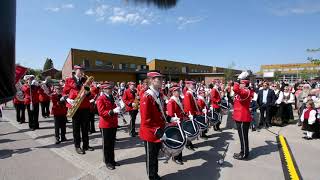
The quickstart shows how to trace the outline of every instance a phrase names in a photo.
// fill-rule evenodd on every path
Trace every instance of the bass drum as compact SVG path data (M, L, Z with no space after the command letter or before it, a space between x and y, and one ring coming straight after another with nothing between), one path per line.
M186 136L189 141L192 141L196 139L200 133L199 126L196 122L191 120L186 120L188 121L183 121L182 126L183 131L185 132Z
M199 126L200 133L201 132L202 132L208 129L209 125L208 126L208 122L206 122L205 116L196 116L195 115L194 120Z
M208 113L207 117L208 117L210 125L213 126L214 126L219 122L221 121L221 117L220 116L217 112L213 112L213 115L210 111L210 113Z
M164 129L164 134L162 138L162 145L163 143L162 149L164 153L170 156L175 156L181 153L186 143L186 140L182 131L183 130L180 130L178 126L169 126Z

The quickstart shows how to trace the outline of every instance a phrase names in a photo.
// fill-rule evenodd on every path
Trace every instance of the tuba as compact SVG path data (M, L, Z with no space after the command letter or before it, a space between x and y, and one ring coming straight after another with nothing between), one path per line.
M67 113L67 117L72 118L80 106L80 105L84 99L85 98L84 93L85 91L89 91L90 90L90 89L89 85L93 82L94 78L93 76L86 76L87 78L86 82L83 85L77 96L74 100L74 105L70 108L69 108ZM89 90L88 89L89 86Z

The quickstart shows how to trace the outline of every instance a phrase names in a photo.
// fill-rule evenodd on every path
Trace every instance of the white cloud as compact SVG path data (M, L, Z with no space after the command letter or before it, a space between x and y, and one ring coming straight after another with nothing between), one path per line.
M74 5L72 4L63 4L57 7L53 7L45 8L46 11L53 12L58 12L62 10L63 9L73 9L74 7Z
M74 5L72 4L63 4L61 7L61 8L66 9L70 9L74 8Z
M292 0L294 1L287 2L285 1L280 3L279 1L273 2L271 0L270 10L272 14L279 16L294 15L313 14L320 13L320 1L316 0Z
M85 14L90 16L94 16L96 17L96 21L105 21L112 24L120 24L139 25L137 24L143 25L147 25L151 23L155 19L152 13L147 13L147 11L139 9L135 9L124 7L111 7L102 3L94 8L91 8L86 11L85 10Z
M87 15L94 15L96 13L92 10L94 9L89 9L84 13Z
M184 29L187 25L196 23L200 22L205 18L203 17L185 17L181 16L177 18L178 29Z
M57 7L53 7L52 8L48 8L44 9L47 11L54 12L59 12L60 10L61 9Z

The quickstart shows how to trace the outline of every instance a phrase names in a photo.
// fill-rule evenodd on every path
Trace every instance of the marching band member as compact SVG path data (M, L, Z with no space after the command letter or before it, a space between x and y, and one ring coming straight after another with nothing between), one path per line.
M139 134L141 139L143 140L146 152L146 164L147 174L150 180L157 180L161 179L158 173L158 155L162 145L160 138L162 137L166 121L166 117L164 109L164 103L162 97L163 96L160 91L162 84L162 75L157 72L150 72L146 74L149 79L150 86L141 99L140 107L141 121L141 125Z
M118 113L120 113L120 107L116 107L115 100L112 94L113 90L113 83L108 82L99 86L102 90L102 94L98 97L97 102L97 106L99 117L99 128L101 129L104 161L108 169L113 170L115 169L115 166L119 166L120 164L116 162L115 163L114 150L116 135L116 133L118 125Z
M23 85L22 85L21 81L17 81L19 82L15 85L17 91L15 96L14 97L13 102L16 112L16 120L21 124L25 122L25 109L26 107L24 103L24 95L22 89Z
M137 91L135 87L135 83L133 82L128 82L129 88L125 90L123 95L122 99L126 106L126 111L129 112L130 118L131 116L130 123L130 129L129 134L131 137L135 137L137 134L135 128L136 117L138 113L138 109L134 109L136 108L134 107L139 105L135 103L135 99L140 97L137 96Z
M221 111L219 103L221 102L221 98L218 88L219 90L219 85L217 81L214 85L215 86L211 89L210 94L211 107L210 109L215 112L220 113ZM220 121L214 126L214 130L216 131L220 131L220 126L221 122Z
M50 115L50 109L49 111L50 103L50 96L52 93L50 81L50 80L48 76L44 82L43 81L39 89L39 100L41 107L42 117L44 118L48 118Z
M37 81L35 80L33 75L26 75L25 74L24 79L27 83L24 84L22 88L22 90L24 94L24 104L26 105L28 114L29 124L29 128L33 130L38 129L39 129L39 124L38 120L39 114L39 96L38 92L39 88Z
M139 93L139 97L142 97L147 89L148 89L148 81L146 78L144 81L143 79L142 87L140 89Z
M167 106L167 115L168 115L167 119L170 119L170 122L174 122L173 123L179 120L183 120L183 119L185 116L182 103L180 98L181 90L180 92L180 87L177 85L173 85L170 89L172 96L169 100ZM174 157L172 157L172 160L176 163L180 165L183 165L182 155L182 151L180 154Z
M195 89L196 82L194 81L185 81L187 90L186 91L184 95L183 103L184 107L184 111L187 115L188 114L189 119L193 119L193 116L199 114L200 112L200 110L197 104ZM193 145L191 141L187 141L187 143L186 147L189 149L194 151L195 146Z
M72 108L74 104L74 100L77 96L82 87L86 89L85 93L81 96L85 96L85 97L80 106L73 117L72 116L73 135L74 139L75 149L78 154L85 154L85 151L92 151L95 149L89 146L89 142L88 129L90 104L89 99L91 93L90 92L87 87L83 87L85 81L83 69L81 66L76 65L74 66L75 74L70 77L66 79L65 86L63 89L63 93L66 97L67 105L68 108ZM80 148L81 139L82 137L83 147L82 149ZM80 130L81 131L81 135L83 136L80 136Z
M66 127L67 119L66 114L67 116L67 110L68 110L66 106L65 99L62 95L62 87L59 85L58 85L54 87L54 91L56 91L51 95L52 107L51 113L53 114L54 118L55 134L56 140L56 144L60 144L60 142L68 141L67 140L65 136L66 132ZM61 132L61 137L60 134L60 130Z
M248 158L249 154L249 148L248 133L250 125L250 124L252 120L251 114L249 108L251 100L252 99L254 94L253 90L248 89L249 84L249 80L244 80L249 76L249 72L243 72L238 76L239 82L234 82L234 84L233 89L235 94L234 103L234 107L233 118L236 123L240 141L241 145L241 149L240 153L234 153L234 158L239 160L243 160Z
M208 109L206 104L205 97L205 90L203 89L204 90L199 90L198 93L199 93L197 101L197 104L201 112L200 114L202 115L206 114ZM206 136L207 130L206 130L202 132L200 136L201 138L208 139L208 138L207 134Z
M94 82L91 86L90 90L91 94L89 102L90 102L89 120L88 126L88 130L90 134L94 133L96 132L95 127L95 118L96 108L96 104L95 104L100 92L100 89L98 84L97 86Z

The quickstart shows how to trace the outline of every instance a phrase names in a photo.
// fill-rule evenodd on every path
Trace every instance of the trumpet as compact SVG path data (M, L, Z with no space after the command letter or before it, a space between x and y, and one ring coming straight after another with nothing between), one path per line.
M127 122L123 114L125 113L125 104L121 98L118 98L118 94L117 91L113 91L113 95L115 102L115 103L118 108L119 106L121 110L119 114L122 118L123 123L126 124L127 124Z

